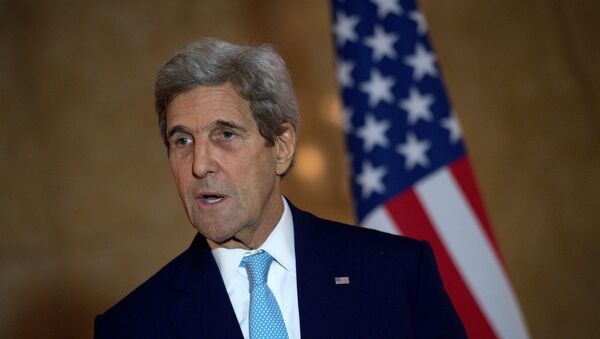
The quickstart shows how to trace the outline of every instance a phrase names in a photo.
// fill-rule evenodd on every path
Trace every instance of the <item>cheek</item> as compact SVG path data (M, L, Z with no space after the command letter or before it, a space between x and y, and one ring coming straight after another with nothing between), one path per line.
M181 173L180 168L172 163L170 165L171 172L177 186L179 186L181 175Z
M274 185L276 178L276 165L274 157L270 156L270 154L266 154L262 157L261 161L255 164L255 171L253 175L252 179L257 190L267 193L271 191Z
M266 151L262 153L256 154L247 153L235 159L232 163L230 168L235 168L235 180L245 193L255 196L260 192L269 189L276 173L275 168L274 157L270 156Z
M186 189L188 180L187 179L185 166L181 166L181 164L177 164L171 163L171 171L177 188L179 193L183 198L185 190Z
M266 150L256 155L252 158L248 160L248 167L247 165L248 172L250 172L255 182L267 182L271 180L271 177L276 175L276 167L275 156L271 153Z

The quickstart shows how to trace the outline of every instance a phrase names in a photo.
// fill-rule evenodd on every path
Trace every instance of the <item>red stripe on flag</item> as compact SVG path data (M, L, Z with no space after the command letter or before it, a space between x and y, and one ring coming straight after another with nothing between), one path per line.
M497 338L489 323L476 302L447 252L414 191L410 189L386 202L386 208L389 214L404 235L423 240L427 240L433 248L445 288L449 295L461 319L462 319L469 338Z
M450 164L449 168L477 217L488 239L492 245L496 255L504 267L504 261L501 255L491 227L491 224L485 210L481 196L469 161L467 157L462 157Z

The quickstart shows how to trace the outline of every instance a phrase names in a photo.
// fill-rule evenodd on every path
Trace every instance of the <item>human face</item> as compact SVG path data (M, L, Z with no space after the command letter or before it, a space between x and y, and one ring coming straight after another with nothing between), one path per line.
M216 86L200 86L176 96L168 107L166 118L170 165L180 197L192 225L214 245L228 247L255 248L262 244L277 223L283 211L280 188L280 175L289 165L282 161L292 149L278 136L274 146L268 147L251 114L248 103L240 97L230 83ZM292 128L287 128L283 138L293 132Z

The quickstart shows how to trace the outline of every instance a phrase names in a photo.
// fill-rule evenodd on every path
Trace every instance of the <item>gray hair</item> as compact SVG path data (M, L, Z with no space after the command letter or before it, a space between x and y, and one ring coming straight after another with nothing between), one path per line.
M168 106L176 95L202 85L207 86L221 85L228 82L232 84L238 94L247 101L260 133L265 139L268 146L273 147L276 137L284 132L283 123L289 122L297 132L299 112L291 80L284 61L271 46L265 45L255 47L241 46L210 38L206 38L186 45L173 57L160 67L155 81L155 109L158 115L159 127L164 142L168 149L168 139L166 133L166 113Z

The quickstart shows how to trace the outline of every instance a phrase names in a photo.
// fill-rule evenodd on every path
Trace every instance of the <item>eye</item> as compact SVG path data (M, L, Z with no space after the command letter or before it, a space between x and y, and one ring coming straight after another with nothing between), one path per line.
M228 140L233 139L235 137L235 133L231 131L225 130L227 131L223 131L221 134L223 138L223 139Z
M192 139L188 137L180 137L176 139L175 140L175 145L180 146L184 146L192 143Z

